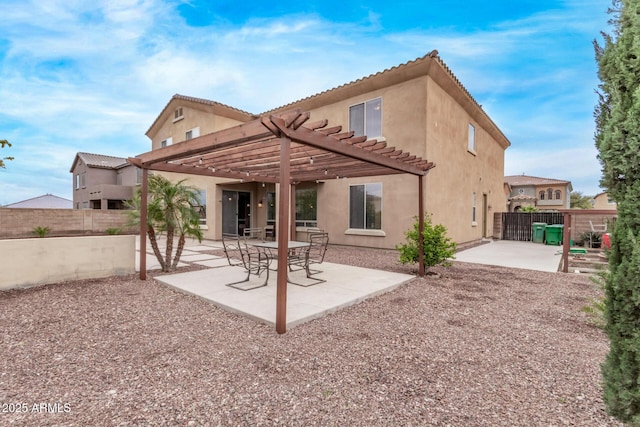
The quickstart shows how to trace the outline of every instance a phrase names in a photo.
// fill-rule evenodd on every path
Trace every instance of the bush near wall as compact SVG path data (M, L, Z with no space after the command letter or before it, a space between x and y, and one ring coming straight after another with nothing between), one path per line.
M28 238L33 237L32 230L37 227L47 227L52 231L46 236L63 236L107 234L107 229L120 228L123 234L135 234L140 230L136 227L127 227L128 218L127 211L119 210L83 210L61 209L30 209L0 208L0 238Z

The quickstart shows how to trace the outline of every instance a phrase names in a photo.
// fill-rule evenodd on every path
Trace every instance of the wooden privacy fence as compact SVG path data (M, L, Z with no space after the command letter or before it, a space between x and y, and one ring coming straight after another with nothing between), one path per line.
M564 224L563 214L558 212L511 212L507 213L502 213L502 240L532 241L532 223L546 223L547 225L558 224Z

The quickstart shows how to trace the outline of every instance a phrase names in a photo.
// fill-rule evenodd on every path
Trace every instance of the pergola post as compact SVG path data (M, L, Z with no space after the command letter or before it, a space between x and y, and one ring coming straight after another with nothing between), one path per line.
M141 192L140 215L140 280L146 280L146 245L147 225L148 181L148 169L144 168L142 169L141 184Z
M570 247L571 229L572 214L568 212L564 212L563 217L564 228L563 233L563 253L562 257L563 263L563 272L568 274L568 267Z
M287 262L288 256L289 226L289 207L291 186L290 185L290 139L283 135L280 139L280 194L278 207L279 213L277 231L277 240L278 244L277 257L279 265L277 271L276 308L276 333L281 334L286 333L287 280L288 278L288 271Z
M419 233L418 240L418 247L419 277L425 277L424 254L424 206L423 191L423 187L424 175L418 175L418 229Z
M290 200L290 240L296 240L296 184L292 183L291 185Z

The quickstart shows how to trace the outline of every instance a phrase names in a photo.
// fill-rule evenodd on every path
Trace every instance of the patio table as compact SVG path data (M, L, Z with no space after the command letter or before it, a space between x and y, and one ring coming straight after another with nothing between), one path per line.
M278 246L278 241L271 241L269 242L255 242L247 243L257 248L262 249L267 256L271 259L277 259L277 256L274 256L272 251L275 251L277 254ZM287 246L289 253L293 252L300 249L305 248L310 246L309 242L289 240Z

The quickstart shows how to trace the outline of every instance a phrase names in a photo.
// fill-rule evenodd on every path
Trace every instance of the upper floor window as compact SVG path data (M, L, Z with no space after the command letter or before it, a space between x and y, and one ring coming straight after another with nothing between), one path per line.
M373 138L382 136L382 98L380 97L358 104L352 105L349 109L349 127L351 131L354 131L356 137L364 135Z
M468 128L468 150L474 153L475 153L476 149L476 145L475 128L471 123L469 123Z
M185 134L185 140L189 140L193 138L199 137L199 127L197 127L187 131Z
M548 200L553 200L553 189L549 188L547 191Z
M561 191L559 190L555 190L555 198L556 200L560 200L561 198Z
M80 184L82 188L85 188L86 186L86 172L82 172L80 175Z
M160 145L161 147L165 147L171 145L172 143L172 137L170 137L163 140L162 140Z
M76 174L75 177L75 189L79 189L80 187L80 174Z
M183 109L182 107L178 107L174 112L174 121L175 121L182 119L184 117L183 114Z
M136 184L141 184L142 182L142 169L140 168L136 168Z
M544 190L539 192L539 200L545 200L545 192Z
M350 186L349 201L349 228L356 229L381 230L382 196L382 183L373 183L375 184L355 185Z

